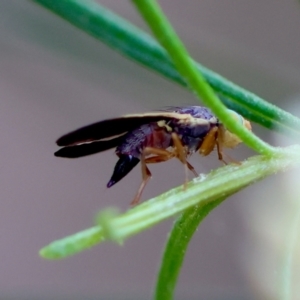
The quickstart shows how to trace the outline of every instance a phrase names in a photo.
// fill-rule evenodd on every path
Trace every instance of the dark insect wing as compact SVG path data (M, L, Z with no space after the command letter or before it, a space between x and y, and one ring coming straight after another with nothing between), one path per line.
M130 130L136 126L138 126L140 120L135 118L131 119L131 118L128 119L122 118L113 119L105 120L80 128L61 137L56 142L58 146L70 146L75 145L81 143L95 141L123 134Z
M71 146L64 147L53 154L58 157L72 158L76 158L85 156L95 154L99 152L105 151L109 149L117 147L123 139L123 135L113 139L101 141L96 141L89 143Z
M113 119L104 120L81 128L65 135L60 138L56 142L58 146L71 146L82 143L87 142L95 141L103 139L112 138L115 136L121 135L138 127L144 124L152 122L156 122L162 120L170 120L176 118L181 118L182 114L167 112L155 112L157 113L138 114L130 115L126 115L122 117Z
M54 156L72 158L77 158L93 154L117 147L122 141L124 135L129 132L141 126L152 122L165 121L167 122L177 120L187 119L188 123L196 119L204 120L204 125L208 125L207 123L213 116L209 110L203 107L195 106L189 106L185 107L168 107L166 111L153 112L142 114L136 114L126 115L119 118L104 120L78 129L63 136L57 140L57 144L64 147L56 152ZM200 124L199 128L202 127Z
M104 120L78 129L63 136L57 140L57 144L64 147L54 153L55 157L76 158L94 154L100 152L117 147L122 141L125 134L137 128L141 125L162 120L169 120L183 116L183 115L169 112L157 112L153 113L127 115L119 118Z

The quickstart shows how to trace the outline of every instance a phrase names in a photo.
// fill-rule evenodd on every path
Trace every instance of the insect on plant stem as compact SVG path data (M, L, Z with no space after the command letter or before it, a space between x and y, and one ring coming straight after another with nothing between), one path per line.
M123 178L141 161L142 181L134 198L130 205L135 205L139 203L143 191L152 175L148 167L149 164L163 162L175 157L185 166L185 188L187 183L187 170L190 170L196 178L198 175L193 166L188 162L187 158L197 151L203 156L207 156L216 148L219 160L226 163L223 157L223 148L235 148L241 141L237 136L228 131L218 119L208 108L197 106L188 106L184 107L170 107L168 111L163 111L126 115L118 118L105 120L78 129L63 136L57 140L57 145L63 147L55 153L55 157L76 158L93 154L114 148L119 159L116 164L112 175L107 185L109 189ZM247 129L251 131L251 123L230 109L232 116Z

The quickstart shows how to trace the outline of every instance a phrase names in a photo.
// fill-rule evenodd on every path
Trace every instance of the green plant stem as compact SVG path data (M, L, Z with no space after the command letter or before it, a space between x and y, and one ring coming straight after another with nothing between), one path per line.
M226 198L221 198L210 203L202 205L200 204L194 206L184 211L181 216L177 219L167 242L163 257L163 262L158 276L154 299L161 300L159 299L170 300L174 298L173 295L181 267L190 241L202 220L217 206Z
M293 291L293 271L295 267L294 263L298 254L295 250L297 249L298 238L300 225L300 208L298 204L288 217L289 221L287 228L285 250L283 253L283 263L281 268L279 268L281 271L281 285L279 286L280 290L280 299L285 300L290 300L294 299L292 291ZM298 197L297 197L295 201L298 201ZM290 203L287 205L291 205Z
M222 197L226 197L255 182L280 171L284 171L297 165L300 163L300 146L294 146L286 149L279 155L268 158L261 156L254 157L242 163L242 165L228 165L212 172L204 178L197 178L189 183L186 191L180 186L161 195L145 202L137 206L123 214L110 219L106 218L104 227L110 229L103 231L102 226L97 226L55 242L42 249L40 253L44 258L53 259L58 259L75 254L91 247L105 240L110 239L119 242L148 228L197 204L206 204L211 203Z
M153 38L130 23L112 12L91 0L61 0L57 1L49 0L31 0L44 6L79 28L110 46L118 51L122 54L132 59L174 81L184 86L187 86L185 81L177 71L167 53ZM250 92L238 86L212 71L199 64L195 63L197 68L203 75L207 81L215 91L223 95L222 101L230 108L242 114L247 118L264 126L296 137L300 137L300 120L294 116L267 102Z
M200 99L214 112L230 131L236 134L242 139L244 143L259 153L265 155L271 155L275 150L275 149L257 137L235 120L225 108L225 107L201 74L197 69L180 39L175 32L159 6L155 0L132 0L143 17L160 43L167 51L173 61L179 72L198 97Z

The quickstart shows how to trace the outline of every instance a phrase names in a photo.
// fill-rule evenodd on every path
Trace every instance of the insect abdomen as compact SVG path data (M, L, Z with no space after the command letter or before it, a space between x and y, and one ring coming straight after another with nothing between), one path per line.
M118 155L122 154L126 154L134 156L140 158L141 154L145 147L150 147L164 149L168 148L171 144L171 137L170 133L166 132L165 128L160 127L155 123L146 124L141 126L133 131L126 134L123 141L116 149L116 154Z
M171 138L170 134L166 132L165 128L161 128L155 123L152 123L143 125L136 129L131 132L127 133L124 137L122 142L116 149L116 153L119 157L119 159L115 166L112 176L106 187L110 187L119 181L123 178L139 163L141 156L142 152L145 147L149 147L160 148L165 149L170 146Z

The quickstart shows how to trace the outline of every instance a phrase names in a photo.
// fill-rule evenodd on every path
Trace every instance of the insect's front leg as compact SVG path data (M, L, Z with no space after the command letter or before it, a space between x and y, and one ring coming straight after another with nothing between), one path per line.
M146 147L143 152L147 155L155 155L145 159L146 164L147 163L156 163L163 162L175 157L179 159L183 164L186 164L187 168L193 173L195 177L199 176L192 165L186 160L186 152L180 141L180 140L177 134L174 134L174 137L172 136L174 147L175 148L173 152L163 149L156 148L152 147Z
M199 176L192 165L187 161L186 157L187 155L186 150L183 146L181 141L179 137L176 133L173 132L172 135L173 144L175 148L176 157L184 164L185 168L185 179L184 188L186 188L188 180L188 176L187 171L188 169L193 173L195 177L197 177Z
M220 138L219 140L216 140L217 151L218 155L218 159L224 163L226 166L227 164L227 163L223 158L222 146L220 142ZM218 131L220 132L220 130ZM220 137L220 133L219 134Z
M224 131L222 127L213 127L207 134L204 138L199 150L200 154L204 156L205 156L209 155L214 149L216 145L217 150L218 158L221 161L225 164L227 164L225 160L223 159L222 144Z
M204 156L206 156L210 154L213 150L216 144L217 144L218 152L218 156L221 161L222 159L221 147L219 143L217 143L218 135L220 132L221 131L217 128L219 127L213 127L207 134L204 138L202 143L199 149L199 153Z
M217 147L218 159L224 163L226 165L228 164L227 163L224 158L224 155L230 161L236 164L240 164L240 163L232 158L227 154L223 152L223 148L224 132L224 128L220 127L216 127L212 129L211 129L205 137L199 150L200 154L201 154L205 156L209 154L214 148L216 144Z

